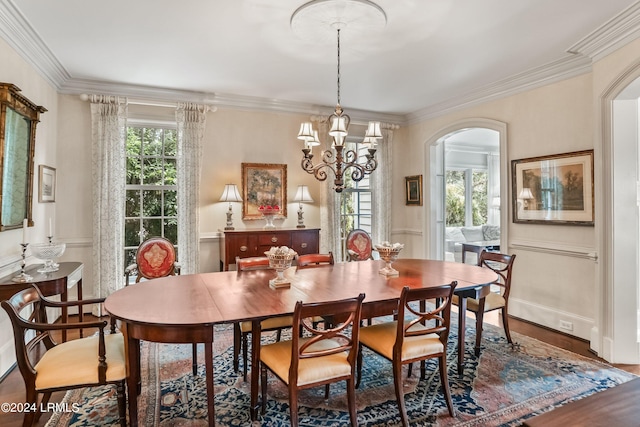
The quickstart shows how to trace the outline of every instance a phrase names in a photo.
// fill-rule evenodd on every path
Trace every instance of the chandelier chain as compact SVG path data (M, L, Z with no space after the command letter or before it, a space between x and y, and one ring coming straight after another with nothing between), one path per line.
M340 92L340 31L341 31L338 27L337 32L337 102L339 106L341 102L340 97L341 99Z

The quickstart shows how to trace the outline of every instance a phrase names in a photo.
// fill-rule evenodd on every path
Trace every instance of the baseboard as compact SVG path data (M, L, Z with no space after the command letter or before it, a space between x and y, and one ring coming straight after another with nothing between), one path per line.
M591 337L592 329L595 325L594 320L571 313L565 312L548 307L534 304L530 302L511 297L509 300L509 313L510 315L548 328L552 330L585 340L591 342Z

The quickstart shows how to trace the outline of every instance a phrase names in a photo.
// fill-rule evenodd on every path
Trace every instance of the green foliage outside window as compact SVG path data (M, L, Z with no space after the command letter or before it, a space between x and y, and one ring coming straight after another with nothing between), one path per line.
M127 128L126 152L126 193L125 216L125 263L132 263L138 245L147 238L153 236L162 236L177 244L177 170L176 166L177 144L177 135L174 129L131 127Z
M466 175L469 170L447 170L445 175L446 191L445 222L446 226L463 226L467 225L466 216ZM482 225L487 223L488 211L488 206L487 202L488 194L488 174L483 171L473 171L472 176L472 194L471 207L472 217L470 221L471 225Z

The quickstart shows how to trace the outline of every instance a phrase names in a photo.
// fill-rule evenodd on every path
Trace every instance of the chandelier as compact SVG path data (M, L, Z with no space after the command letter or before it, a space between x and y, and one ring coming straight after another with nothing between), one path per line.
M375 157L377 140L382 137L380 122L370 122L366 131L363 143L368 145L367 152L361 160L355 150L346 148L346 139L351 120L349 115L345 114L341 106L340 63L340 40L341 30L345 23L338 17L331 23L331 27L336 29L337 35L337 102L334 112L328 117L330 129L328 133L332 140L331 149L323 150L319 163L313 164L312 146L321 145L317 130L314 130L311 122L302 122L297 138L304 142L303 157L301 164L303 170L312 175L319 181L325 181L333 172L335 191L339 193L343 191L345 184L344 178L346 174L355 182L361 181L365 176L371 174L377 167L377 161ZM377 9L376 14L384 13L378 6L370 2L361 0L355 4L359 7L372 7ZM310 2L296 11L292 19L304 8L327 2ZM350 3L343 0L341 3Z

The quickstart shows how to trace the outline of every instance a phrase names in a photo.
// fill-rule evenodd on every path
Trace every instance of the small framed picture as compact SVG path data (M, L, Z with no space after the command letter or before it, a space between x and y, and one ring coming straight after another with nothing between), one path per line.
M43 165L39 165L39 195L38 200L40 203L44 203L55 202L56 173L56 169L48 166Z
M406 204L407 205L413 205L422 206L422 175L417 175L413 176L409 176L405 177Z

